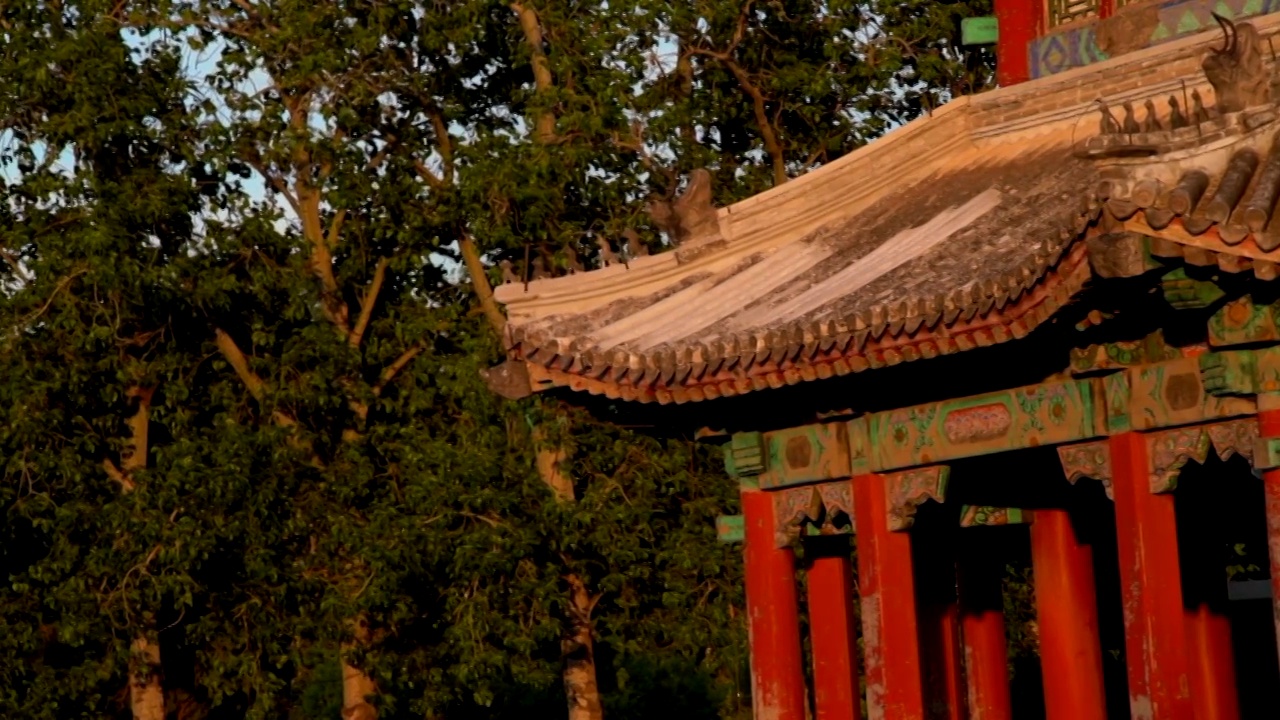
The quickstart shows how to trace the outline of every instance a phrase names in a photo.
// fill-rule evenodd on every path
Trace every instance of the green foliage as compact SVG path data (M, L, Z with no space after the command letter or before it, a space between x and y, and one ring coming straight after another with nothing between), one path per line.
M983 86L987 71L957 54L958 19L977 5L556 3L535 3L539 43L506 2L251 3L240 0L14 2L0 7L0 255L1 376L0 705L14 718L127 715L129 671L145 675L129 648L137 637L160 643L165 694L189 717L331 716L339 650L378 682L382 717L493 717L563 705L561 643L570 626L566 577L586 582L606 705L616 717L651 716L655 692L686 698L710 714L735 707L745 649L738 550L715 542L714 517L734 510L736 489L707 449L610 425L547 398L507 404L486 391L478 372L503 356L458 267L460 242L474 237L489 264L531 251L564 267L563 249L638 229L652 246L661 242L642 209L647 195L674 193L682 174L701 164L714 169L724 203L833 159L959 90ZM536 470L533 425L564 451L576 501L559 502Z

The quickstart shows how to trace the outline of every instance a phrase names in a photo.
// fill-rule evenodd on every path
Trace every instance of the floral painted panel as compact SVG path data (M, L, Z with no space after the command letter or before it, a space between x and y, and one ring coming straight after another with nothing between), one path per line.
M1102 434L1102 422L1095 412L1093 380L1072 380L1038 385L1007 391L872 414L867 420L871 444L870 451L872 469L892 469L1029 447L1075 441Z

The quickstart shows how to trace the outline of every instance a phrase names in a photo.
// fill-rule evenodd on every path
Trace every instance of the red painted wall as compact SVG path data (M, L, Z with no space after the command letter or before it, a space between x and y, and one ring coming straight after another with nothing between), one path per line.
M993 0L998 24L998 38L996 51L997 71L997 82L1002 87L1030 80L1029 43L1044 32L1045 0Z

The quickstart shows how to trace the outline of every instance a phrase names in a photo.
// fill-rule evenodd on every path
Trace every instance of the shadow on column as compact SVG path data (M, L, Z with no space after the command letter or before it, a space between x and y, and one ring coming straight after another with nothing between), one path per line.
M1202 466L1192 464L1183 469L1175 494L1182 568L1184 605L1188 608L1188 627L1193 669L1198 668L1198 716L1208 720L1220 720L1276 718L1275 688L1280 686L1271 602L1251 591L1268 578L1265 506L1262 485L1241 457L1224 462L1213 456Z
M1103 679L1108 717L1127 718L1129 713L1126 672L1123 658L1124 634L1113 509L1101 483L1087 480L1074 487L1065 480L1055 448L1037 448L955 462L952 469L948 503L978 505L1029 510L1052 508L1069 512L1072 541L1089 547L1092 557L1099 643L1101 647ZM961 533L1002 532L1000 552L1004 554L1004 604L1013 715L1020 720L1046 717L1046 701L1040 654L1041 633L1036 610L1030 536L1027 524L997 528L964 528Z

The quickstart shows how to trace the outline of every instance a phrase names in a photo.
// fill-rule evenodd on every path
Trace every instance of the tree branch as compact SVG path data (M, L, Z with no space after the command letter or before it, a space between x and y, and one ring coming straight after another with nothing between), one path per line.
M763 93L751 80L749 73L726 53L699 48L693 48L689 52L717 59L732 73L743 90L752 100L753 114L759 128L765 149L771 159L774 186L781 185L789 179L785 168L785 155L774 127L768 116L767 107L767 99Z
M432 108L427 111L437 138L438 149L442 162L442 173L444 181L451 182L454 174L454 161L452 144L448 129L441 112L437 108Z
M379 259L372 279L361 301L360 315L348 338L349 344L353 347L358 348L369 323L379 294L384 281L389 261L384 257Z
M264 381L250 368L246 357L235 342L226 332L219 328L215 328L216 344L221 354L233 368L256 401L263 402L266 390Z
M489 282L477 248L473 240L465 234L459 240L459 247L468 271L473 289L482 308L491 326L500 340L503 336L506 323L506 319L493 296L492 286Z
M345 220L348 211L344 208L337 211L330 224L326 239L327 248L333 249L337 244L342 226Z
M420 342L408 348L395 360L383 370L379 381L373 388L374 397L380 396L385 387L393 381L398 374L424 350L424 345Z
M434 174L431 170L421 159L415 158L414 163L415 169L420 177L433 189L440 190L445 187L445 182L438 176Z
M536 93L544 94L553 87L553 79L547 58L543 48L544 41L539 18L536 11L518 1L511 3L510 7L518 17L523 35L530 50ZM535 139L544 144L548 144L556 141L555 124L555 115L549 108L539 113L535 123Z

